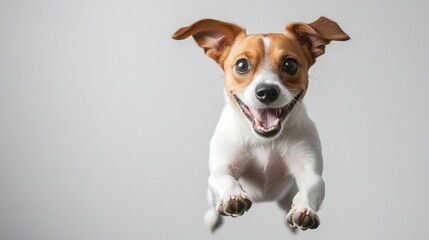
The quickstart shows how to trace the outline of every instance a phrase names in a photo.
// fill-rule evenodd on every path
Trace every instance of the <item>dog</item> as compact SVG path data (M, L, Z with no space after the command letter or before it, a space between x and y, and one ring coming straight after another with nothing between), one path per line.
M310 119L302 102L308 87L308 70L325 51L325 46L332 41L345 41L350 39L337 23L325 17L321 17L312 23L294 22L287 25L284 33L255 34L247 35L245 29L233 24L212 19L205 19L198 21L187 27L180 28L173 34L172 39L182 40L192 36L196 42L204 51L206 55L216 61L224 71L224 79L226 102L210 144L208 189L207 194L210 207L205 214L204 219L207 226L214 232L222 223L222 216L239 217L249 210L253 202L276 201L286 213L286 222L291 228L304 230L317 228L321 222L317 213L325 194L325 185L322 177L323 163L321 145L315 124Z

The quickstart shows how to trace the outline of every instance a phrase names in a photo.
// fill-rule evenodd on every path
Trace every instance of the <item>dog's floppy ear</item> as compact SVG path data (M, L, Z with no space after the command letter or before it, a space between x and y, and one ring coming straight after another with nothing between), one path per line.
M338 41L345 41L351 38L341 29L337 23L323 16L318 19L312 23L308 24L301 22L291 23L287 25L286 30L293 35L298 42L302 45L308 48L313 58L314 63L314 59L321 55L325 53L325 46L333 40Z
M205 54L213 59L221 65L229 51L230 46L234 43L236 37L241 33L245 34L245 30L238 26L233 24L212 19L204 19L199 21L198 21L191 25L190 26L181 28L175 32L172 36L173 39L180 40L184 39L192 35L194 39L200 47L204 49Z

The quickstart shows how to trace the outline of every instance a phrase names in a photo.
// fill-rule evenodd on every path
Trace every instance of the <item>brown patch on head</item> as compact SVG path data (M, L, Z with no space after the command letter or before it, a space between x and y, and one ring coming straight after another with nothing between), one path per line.
M307 58L305 53L300 45L292 38L284 34L267 34L266 36L270 42L267 54L270 68L269 70L277 74L283 85L287 87L288 90L295 94L302 92L301 98L303 97L308 87L308 69L310 64ZM290 74L282 70L284 64L286 59L293 59L297 61L298 67L297 72Z
M262 35L249 35L237 39L235 44L232 47L228 56L225 60L223 67L224 71L225 88L229 96L232 97L232 94L243 92L246 87L251 83L256 73L261 69L264 59L264 45L262 41ZM238 60L245 59L249 62L250 68L248 72L244 74L241 74L236 71L236 65Z
M310 64L301 46L292 38L284 34L258 34L238 37L234 45L232 46L228 55L224 62L223 68L225 73L224 79L225 81L225 88L231 100L234 94L242 93L245 89L252 81L256 75L262 70L267 70L277 74L283 85L295 94L302 92L303 97L308 86L308 69ZM282 66L287 58L292 58L296 60L298 64L298 69L296 73L290 75L282 70ZM245 74L240 74L236 72L236 65L237 61L244 58L248 60L251 69ZM269 40L268 48L264 45L264 38Z

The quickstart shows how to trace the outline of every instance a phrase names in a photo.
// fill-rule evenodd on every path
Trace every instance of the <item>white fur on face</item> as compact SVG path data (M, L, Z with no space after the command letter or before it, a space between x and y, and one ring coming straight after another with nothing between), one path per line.
M264 46L264 67L268 67L269 62L267 61L269 60L268 55L269 48L271 41L268 36L267 38L266 36L262 38L262 39Z
M248 107L257 108L262 108L267 107L267 105L259 101L256 97L255 91L257 86L261 83L273 84L279 86L280 90L279 98L274 102L270 104L270 108L275 108L282 107L289 103L293 99L293 95L286 87L282 85L277 74L269 70L264 69L261 73L256 74L252 82L245 90L243 94L242 100Z

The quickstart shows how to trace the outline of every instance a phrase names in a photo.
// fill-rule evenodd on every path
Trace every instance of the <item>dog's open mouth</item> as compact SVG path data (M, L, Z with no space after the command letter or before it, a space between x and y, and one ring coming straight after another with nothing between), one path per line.
M256 133L264 137L273 137L279 132L281 128L281 124L291 111L295 105L299 100L302 92L299 92L289 103L282 107L276 108L250 108L246 105L234 94L234 97L241 109L244 114L251 123Z

